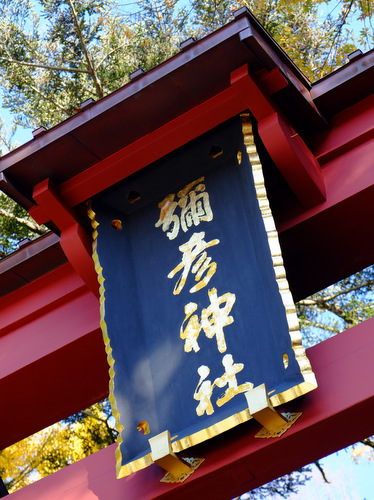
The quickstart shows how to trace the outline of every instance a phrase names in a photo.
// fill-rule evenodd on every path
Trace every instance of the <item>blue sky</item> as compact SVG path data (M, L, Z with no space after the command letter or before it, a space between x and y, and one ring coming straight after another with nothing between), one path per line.
M366 458L361 458L357 463L353 461L350 448L333 454L320 460L326 475L330 483L328 484L324 481L321 474L315 466L313 468L313 477L305 486L301 487L298 494L293 494L288 498L292 500L374 500L374 463Z
M288 500L374 500L374 463L366 458L360 459L357 463L353 462L351 455L351 449L346 449L325 457L319 461L323 468L327 479L329 483L325 482L320 472L316 466L312 465L313 476L305 485L300 487L298 492L290 495ZM247 500L250 496L244 493L239 500ZM282 498L278 496L272 498Z

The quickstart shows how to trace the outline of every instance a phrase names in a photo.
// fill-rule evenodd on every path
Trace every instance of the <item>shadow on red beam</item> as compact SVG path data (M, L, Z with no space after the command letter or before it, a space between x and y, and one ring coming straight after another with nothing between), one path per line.
M304 412L302 416L281 438L267 439L258 439L254 437L260 426L253 420L203 444L186 451L183 456L205 457L203 464L183 484L171 484L159 483L164 472L156 465L120 480L115 479L115 468L114 445L13 494L14 500L134 500L156 499L171 500L189 500L193 498L213 498L217 500L227 500L344 447L373 433L374 392L373 388L374 368L372 361L374 354L374 318L307 350L319 383L318 389L286 406L284 410Z
M40 358L0 380L0 392L6 404L6 411L2 411L0 417L0 424L2 429L7 429L0 436L0 449L4 448L97 402L108 396L109 377L105 354L100 329L88 333L45 356Z
M19 328L23 325L29 324L38 317L41 317L49 311L68 304L75 299L73 297L83 296L88 293L82 280L75 272L69 264L64 264L56 269L7 295L0 299L1 314L0 317L0 337Z
M107 396L109 379L107 362L99 322L99 309L97 300L74 272L69 264L67 264L1 299L0 304L0 393L9 410L0 412L0 426L7 431L0 433L0 449L10 445L39 430L93 404Z

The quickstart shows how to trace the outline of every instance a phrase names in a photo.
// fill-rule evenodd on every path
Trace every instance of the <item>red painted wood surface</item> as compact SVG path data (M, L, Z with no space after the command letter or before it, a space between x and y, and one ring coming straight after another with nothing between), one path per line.
M290 125L285 117L280 117L276 109L264 92L249 73L248 65L244 65L231 73L231 86L159 127L142 136L142 137L64 182L60 186L60 194L69 206L76 206L101 191L127 177L239 113L248 109L259 123L259 132L262 137L261 126L262 121L266 122L263 134L263 139L276 165L290 182L296 195L306 206L314 205L324 200L324 191L323 180L318 163L304 142ZM30 209L30 214L40 223L47 223L51 216L38 202L34 195L37 206ZM44 180L34 193L38 194L44 185ZM272 76L270 73L266 73L269 87ZM261 72L260 80L266 78ZM273 74L273 78L277 80L277 74Z
M278 213L277 224L289 281L294 284L292 288L295 301L358 271L374 262L374 232L372 228L374 185L373 153L374 149L374 98L369 98L334 117L334 126L331 131L314 138L315 144L312 149L321 160L322 170L326 191L326 201L316 206L307 209L285 204ZM351 140L347 142L349 136Z
M62 272L57 270L0 299L0 355L5 364L0 363L0 387L3 395L13 406L15 415L22 415L23 425L19 425L18 417L2 415L0 420L10 432L0 435L0 446L6 445L91 404L107 394L107 370L99 326L98 300L89 292L70 266L65 265ZM359 124L352 133L352 144L348 149L343 147L348 135L345 123L348 111L336 116L332 132L315 138L312 148L317 156L331 158L323 164L323 173L327 196L326 202L307 210L285 198L271 200L278 227L287 273L295 299L299 299L374 262L374 232L372 228L372 201L374 197L374 172L372 165L374 106L372 98L349 109L349 119ZM75 329L75 324L64 327L60 324L63 318L73 318L82 316ZM54 375L59 379L54 381L50 377L56 362L69 367ZM33 399L41 405L41 420L39 424L36 405L23 405L23 396L29 403ZM75 300L70 302L71 294L65 282L68 278L75 282ZM18 367L18 357L30 353L30 362ZM58 298L56 304L52 304L45 282ZM33 279L36 271L32 269L25 275ZM71 397L71 385L78 391L76 397ZM14 363L9 367L9 356L14 352ZM24 325L21 331L18 326L22 320ZM92 280L96 279L92 265ZM33 381L25 386L23 380ZM39 382L45 379L46 388ZM44 404L46 393L51 394ZM46 308L50 313L43 317ZM42 351L49 344L49 351ZM80 249L78 240L76 252ZM34 321L28 320L30 314Z
M261 428L255 421L250 421L218 437L185 452L184 456L202 457L206 459L185 483L172 485L160 483L163 471L156 465L120 480L115 479L114 445L13 494L14 500L139 500L158 499L189 500L193 498L213 498L217 500L227 500L346 446L374 432L374 393L373 389L374 367L372 361L374 354L374 318L308 350L308 354L319 383L318 389L282 408L287 411L302 411L303 415L281 438L259 439L253 436Z
M274 167L267 166L268 160L264 158L265 181L278 230L289 281L295 300L305 297L371 264L374 260L374 233L371 229L372 219L370 206L374 191L374 176L372 166L372 153L374 145L374 96L368 97L333 116L331 131L320 130L309 135L305 143L301 138L268 101L264 91L269 87L272 77L277 85L277 73L261 73L259 80L269 79L263 92L249 75L246 68L242 67L231 75L232 85L225 90L167 123L66 181L58 187L59 195L68 207L77 205L104 188L117 182L248 107L259 120L259 134L281 175L274 176ZM30 211L40 222L45 222L51 215L43 217L43 206L37 206ZM68 249L79 265L78 239L76 253L72 243ZM85 278L88 284L93 290L92 278ZM247 87L254 92L243 92ZM346 238L347 230L352 237ZM85 264L83 271L90 267Z
M99 298L99 289L97 278L92 259L92 237L85 229L72 208L67 205L64 200L60 197L58 188L54 185L52 181L48 178L34 187L33 197L38 204L39 209L43 215L39 221L37 217L38 213L34 214L37 222L41 224L51 220L61 233L60 242L62 248L69 262L91 291Z
M0 299L0 392L10 411L0 411L0 426L7 431L0 433L0 449L1 449L106 397L108 393L108 370L100 326L98 301L68 263L57 269L12 293Z

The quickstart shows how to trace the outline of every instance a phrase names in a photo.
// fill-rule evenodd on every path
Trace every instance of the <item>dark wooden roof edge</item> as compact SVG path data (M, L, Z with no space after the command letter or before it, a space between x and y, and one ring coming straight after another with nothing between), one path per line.
M290 121L299 120L295 128L314 127L318 130L326 126L323 114L328 116L362 97L361 89L357 88L356 81L368 91L368 80L363 77L374 68L373 54L369 53L355 60L312 86L308 80L247 9L243 8L234 14L234 21L196 42L191 41L183 46L181 52L158 66L146 72L140 72L125 86L96 102L87 102L79 113L48 130L35 133L33 139L0 159L0 188L28 210L33 205L32 187L45 178L45 172L58 184L70 176L115 152L120 145L110 133L99 145L84 141L93 131L99 136L103 134L100 128L110 125L116 128L126 129L126 135L131 142L149 132L152 126L156 128L210 97L209 93L224 90L229 84L229 72L238 68L233 65L248 63L252 72L278 68L289 83L286 89L273 97ZM154 94L167 96L171 86L178 95L169 107L156 102ZM56 153L48 158L42 152L52 147L61 154L62 150L66 163L62 166L57 163L51 167L51 158L56 158ZM136 113L142 116L143 123L137 123L137 129L133 127L133 118ZM354 87L342 100L342 93ZM148 122L144 119L144 113L149 113ZM139 105L145 108L138 111ZM65 165L70 167L68 174ZM142 99L137 98L142 92Z
M235 20L245 17L250 20L251 27L255 34L253 48L261 59L264 65L268 69L272 69L275 67L279 67L284 74L291 79L296 78L308 91L311 87L311 83L307 77L267 31L247 7L243 7L233 13L233 15ZM278 61L274 61L277 57ZM281 59L283 63L281 65ZM300 90L300 84L298 86Z
M26 284L44 275L63 264L68 262L60 246L60 237L53 232L49 232L44 235L24 244L17 250L0 260L0 297L8 294Z
M33 257L59 242L59 236L52 232L47 232L46 234L29 241L27 243L21 244L19 248L8 255L0 259L0 276L9 269L13 268L22 263L28 259Z
M233 21L215 32L188 46L170 59L135 78L126 85L100 100L83 107L81 111L45 132L36 134L33 139L0 159L0 172L4 172L22 159L32 155L37 151L54 142L67 134L114 108L120 103L144 90L184 66L191 68L191 64L203 53L221 44L229 38L239 33L243 42L252 52L262 66L269 70L278 67L290 82L296 99L296 93L304 94L304 102L309 100L310 108L315 107L312 100L308 95L311 88L312 98L318 104L322 104L324 114L330 115L329 111L337 112L337 107L344 107L351 102L355 102L355 96L350 93L343 102L340 98L341 94L341 88L352 87L354 79L365 80L364 75L368 70L372 70L374 66L374 50L358 58L312 85L287 55L271 37L245 6L235 13ZM12 187L8 190L5 186L3 190L13 197L17 196L17 188ZM25 200L16 200L25 206ZM358 92L358 98L362 98L362 94ZM365 89L370 86L367 82Z
M311 92L311 96L318 109L326 116L330 117L351 106L373 93L374 69L374 49L363 54L359 51L347 64L339 68L328 75L317 81L312 84Z
M243 7L234 14L234 20L212 33L200 39L162 63L147 71L140 71L138 75L122 87L88 106L84 106L77 114L65 120L48 130L43 130L39 133L34 133L34 138L15 150L3 156L0 161L0 172L5 170L25 155L30 155L37 149L42 148L48 143L54 142L64 135L71 132L85 123L93 120L125 100L139 93L184 66L190 67L194 60L203 54L249 27L248 37L244 37L244 44L249 46L259 59L262 66L268 69L279 67L286 76L294 81L298 80L298 86L310 87L309 81L263 27L247 8Z

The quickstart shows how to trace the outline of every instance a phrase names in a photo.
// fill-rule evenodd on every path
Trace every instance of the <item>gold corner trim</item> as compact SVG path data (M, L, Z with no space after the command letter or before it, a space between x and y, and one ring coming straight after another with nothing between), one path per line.
M285 309L292 349L294 350L296 360L300 368L300 371L304 378L304 382L295 387L274 396L270 398L271 403L275 406L285 403L316 388L317 382L310 363L303 346L296 309L286 276L278 235L267 195L261 162L257 150L254 138L251 119L249 112L245 112L240 115L242 123L242 130L244 138L244 143L251 163L256 193L260 209L268 239L276 280L282 300Z
M116 473L118 478L119 476L122 465L122 455L120 450L120 446L123 441L121 434L123 427L120 422L120 416L114 395L114 380L115 372L114 367L115 361L112 354L112 350L105 320L105 289L104 285L105 279L102 273L103 269L100 263L97 251L97 243L98 233L97 228L99 224L96 220L96 215L92 208L90 199L87 203L87 209L88 215L91 221L91 225L93 229L92 236L92 257L99 284L99 291L100 295L99 299L100 307L100 325L102 332L109 369L109 374L110 378L109 383L109 400L115 422L115 428L118 434L117 441L117 446L115 451L116 463Z
M267 236L271 253L275 275L281 297L285 308L292 348L304 379L303 382L283 392L269 398L273 406L279 406L309 392L317 387L317 383L309 361L302 345L295 305L288 285L276 229L266 192L260 159L256 149L249 112L241 114L244 143L251 163L257 197ZM98 224L90 203L88 202L88 212L93 230L93 259L100 286L100 323L103 335L109 366L110 381L109 386L110 392L109 399L115 419L115 427L118 433L116 453L116 474L119 479L150 466L153 462L151 452L122 466L122 455L120 449L122 443L121 432L123 428L120 422L120 416L114 395L114 360L105 321L105 296L104 279L97 251ZM248 409L245 409L211 426L183 438L172 440L172 450L175 454L205 441L252 419ZM241 154L237 160L241 162Z
M175 454L205 441L235 427L240 424L252 419L248 409L245 409L207 428L201 430L193 434L180 439L177 439L172 442L172 450ZM151 452L142 457L127 464L122 466L118 478L122 478L147 467L153 463Z

